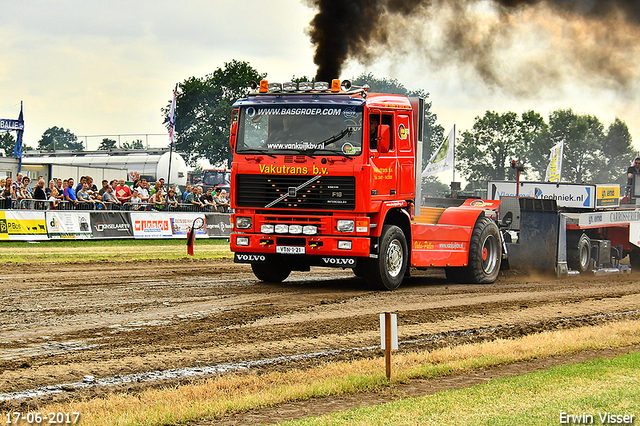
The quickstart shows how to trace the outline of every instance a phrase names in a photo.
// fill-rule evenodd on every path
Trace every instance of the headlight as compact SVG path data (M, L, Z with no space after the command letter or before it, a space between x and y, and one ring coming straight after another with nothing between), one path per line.
M338 232L353 232L354 230L354 221L352 220L339 220L338 219L336 228Z
M290 225L289 228L289 233L292 234L302 234L303 230L303 229L302 225Z
M249 244L249 238L247 237L240 237L240 236L236 238L236 244L239 246L248 246Z
M265 224L261 226L261 232L266 234L270 234L274 233L274 225L270 224Z
M315 235L318 233L317 226L307 225L303 227L303 234L306 235Z
M250 229L252 225L252 219L249 217L236 217L236 228L239 229Z
M279 224L275 225L275 232L278 233L288 233L289 231L289 226L286 224Z

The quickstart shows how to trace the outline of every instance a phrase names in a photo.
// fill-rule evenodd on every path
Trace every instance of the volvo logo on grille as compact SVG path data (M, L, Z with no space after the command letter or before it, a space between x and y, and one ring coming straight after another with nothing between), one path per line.
M291 197L296 197L297 193L297 188L295 187L288 187L288 196Z

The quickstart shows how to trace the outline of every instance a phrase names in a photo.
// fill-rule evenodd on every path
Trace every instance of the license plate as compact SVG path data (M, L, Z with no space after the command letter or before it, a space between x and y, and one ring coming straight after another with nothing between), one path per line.
M305 254L305 247L297 246L276 246L276 253L283 254Z

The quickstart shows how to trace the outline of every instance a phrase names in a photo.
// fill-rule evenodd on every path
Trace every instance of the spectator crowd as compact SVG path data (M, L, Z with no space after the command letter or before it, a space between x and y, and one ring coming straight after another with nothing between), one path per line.
M158 179L153 186L144 178L134 181L132 185L127 185L125 179L103 180L101 188L98 189L91 176L82 176L77 184L73 178L63 179L51 179L47 185L41 175L33 186L29 177L18 173L15 180L10 177L0 179L0 209L47 209L118 210L141 211L149 210L166 211L199 211L227 213L230 209L229 193L215 185L203 191L203 187L187 185L183 193L177 185L166 185L163 178Z

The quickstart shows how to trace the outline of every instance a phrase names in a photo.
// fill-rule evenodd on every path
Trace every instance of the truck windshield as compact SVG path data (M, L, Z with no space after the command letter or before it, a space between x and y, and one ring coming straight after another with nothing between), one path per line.
M362 137L363 115L362 107L334 105L309 105L275 106L250 106L241 109L236 148L236 153L264 153L268 155L299 153L310 155L314 154L329 155L358 156L362 151Z

